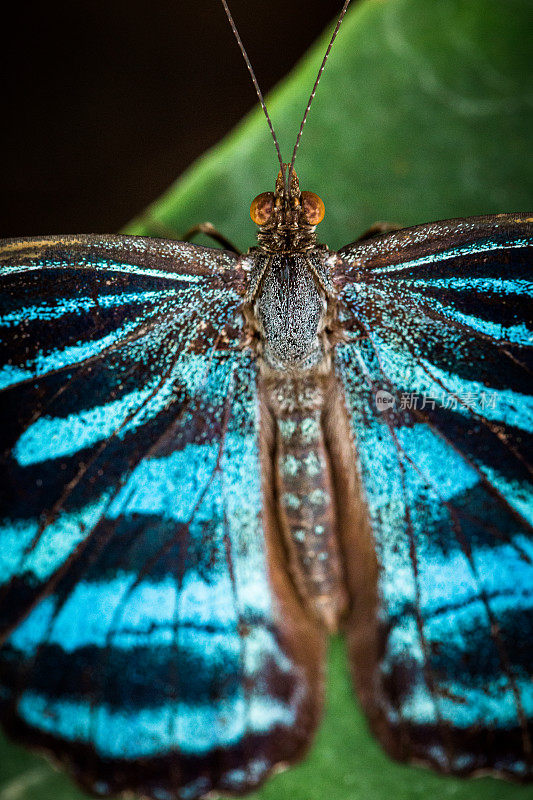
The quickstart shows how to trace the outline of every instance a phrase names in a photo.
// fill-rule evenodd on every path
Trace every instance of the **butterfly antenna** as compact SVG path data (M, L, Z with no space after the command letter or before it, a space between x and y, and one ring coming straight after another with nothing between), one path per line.
M341 11L335 28L326 51L319 70L312 90L309 99L301 124L297 137L288 172L289 180L293 169L297 151L299 146L303 131L315 94L331 49L339 31L340 27L349 5L350 0L346 0Z
M236 40L249 72L259 101L264 113L273 138L283 178L284 186L286 189L286 180L285 169L278 141L264 99L249 58L243 44L228 6L226 0L221 0L223 6L227 17Z

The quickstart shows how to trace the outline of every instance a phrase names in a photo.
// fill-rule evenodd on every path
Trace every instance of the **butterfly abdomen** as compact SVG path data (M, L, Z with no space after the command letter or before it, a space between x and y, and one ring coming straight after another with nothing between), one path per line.
M275 441L274 462L275 488L280 526L288 558L289 571L299 594L330 631L336 629L345 605L341 560L336 533L336 523L330 471L322 427L324 392L320 382L287 378L274 381L267 388L268 403L275 419Z

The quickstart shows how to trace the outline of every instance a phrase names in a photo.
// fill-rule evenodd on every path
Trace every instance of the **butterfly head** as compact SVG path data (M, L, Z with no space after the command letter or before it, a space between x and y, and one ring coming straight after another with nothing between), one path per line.
M285 177L280 169L277 178L274 192L264 192L255 197L250 208L250 215L254 223L259 226L258 240L262 248L278 251L297 249L304 249L315 244L315 227L324 217L325 211L324 204L319 196L309 191L301 191L296 173L291 170L289 176Z

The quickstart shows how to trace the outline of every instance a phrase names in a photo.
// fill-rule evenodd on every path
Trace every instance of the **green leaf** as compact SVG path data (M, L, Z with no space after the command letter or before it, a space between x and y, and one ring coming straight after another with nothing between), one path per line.
M533 205L533 160L531 152L531 133L533 118L533 62L528 32L533 29L533 4L528 0L375 0L357 4L346 17L331 54L306 125L296 164L302 187L320 194L326 204L326 220L318 227L319 239L335 249L352 241L378 219L407 225L460 216L532 209ZM257 109L217 146L193 165L149 211L157 222L180 235L196 223L208 221L244 250L254 243L256 229L248 214L251 199L260 192L273 189L277 166L274 147L261 110ZM329 37L329 31L267 101L285 160L289 160L305 105ZM158 234L153 227L139 219L128 227L129 232Z
M296 164L302 187L319 193L326 203L326 217L319 229L321 239L333 249L351 241L378 219L406 225L457 216L533 209L533 162L530 139L533 122L533 66L527 32L533 29L533 4L526 0L368 0L355 6L346 18L330 58L308 120ZM352 691L341 640L333 639L328 664L328 694L326 716L306 761L273 778L252 798L304 800L405 800L453 798L459 800L524 800L531 796L531 789L490 778L463 780L440 776L426 769L397 764L388 759L368 732ZM157 235L161 226L179 235L198 222L209 221L243 250L254 243L255 227L248 216L249 203L258 192L273 189L278 164L262 113L258 110L186 172L147 214L127 226L130 232ZM39 758L4 740L0 741L0 800L75 800L86 796ZM329 32L273 94L268 103L286 160L290 155L305 105L329 36Z

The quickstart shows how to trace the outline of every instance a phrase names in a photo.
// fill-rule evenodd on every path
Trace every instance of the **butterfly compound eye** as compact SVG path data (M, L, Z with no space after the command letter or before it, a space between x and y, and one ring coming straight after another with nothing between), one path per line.
M274 206L274 194L271 192L264 192L255 197L251 204L250 211L250 215L253 222L258 225L265 225L272 213Z
M323 220L325 213L325 207L321 198L313 192L303 191L301 194L301 205L304 211L305 217L310 225L317 225Z

